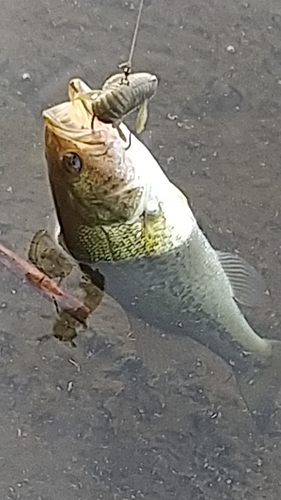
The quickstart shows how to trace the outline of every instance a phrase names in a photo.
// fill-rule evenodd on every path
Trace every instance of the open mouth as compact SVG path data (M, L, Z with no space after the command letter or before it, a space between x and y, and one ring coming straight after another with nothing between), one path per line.
M91 123L92 119L92 110L79 100L75 99L75 98L79 93L92 91L86 83L76 77L70 81L68 85L68 89L69 101L64 102L53 107L43 111L43 117L46 123L50 126L60 130L61 132L71 136L74 134L76 139L80 136L84 136L92 133Z
M68 91L69 101L56 105L46 110L44 110L42 114L46 125L53 130L56 135L88 144L105 143L110 140L116 141L123 146L127 144L127 141L123 142L120 138L120 133L113 127L111 123L104 123L95 117L93 123L93 113L91 103L86 100L77 99L78 96L84 93L95 92L84 82L78 78L70 79L68 86ZM129 132L125 130L124 135L127 139Z

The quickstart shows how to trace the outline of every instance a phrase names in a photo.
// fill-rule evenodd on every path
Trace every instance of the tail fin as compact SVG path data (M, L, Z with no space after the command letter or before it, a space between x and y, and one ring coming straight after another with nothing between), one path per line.
M236 374L237 382L244 400L256 423L261 433L281 433L281 413L277 410L281 410L281 341L269 340L272 352L270 357L263 360L260 359L250 366L247 372L242 374Z

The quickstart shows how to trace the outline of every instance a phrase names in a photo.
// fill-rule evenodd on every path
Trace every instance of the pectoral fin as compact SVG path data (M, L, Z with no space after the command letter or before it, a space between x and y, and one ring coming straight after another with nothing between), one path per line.
M241 304L252 307L257 306L264 306L268 300L269 296L269 292L261 275L250 265L242 258L235 254L217 251L220 262L229 280L233 291L234 298Z
M141 106L138 113L136 121L136 133L139 134L144 130L148 117L148 100L145 100L143 104Z

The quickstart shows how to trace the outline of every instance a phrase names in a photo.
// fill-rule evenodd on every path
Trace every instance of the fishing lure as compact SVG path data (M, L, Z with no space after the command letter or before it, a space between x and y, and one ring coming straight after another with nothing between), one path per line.
M74 98L81 100L84 104L87 110L91 109L92 117L91 127L94 128L94 119L96 117L103 122L112 124L118 131L121 138L125 141L127 141L120 127L121 123L126 116L138 109L138 113L136 121L136 131L139 135L144 129L148 118L148 101L155 95L158 84L158 80L156 76L152 74L144 72L136 73L131 73L131 66L132 58L136 42L137 33L139 28L140 18L144 0L141 0L128 61L119 65L123 72L115 74L110 77L105 81L101 90L93 90L90 92L80 93Z
M152 98L157 90L158 80L156 76L149 73L131 73L127 75L128 84L124 82L124 75L121 73L111 76L104 84L102 90L94 90L90 92L79 94L76 98L88 104L90 103L93 116L91 125L93 129L95 117L106 123L112 123L118 129L119 133L122 138L123 134L119 126L125 117L134 111L139 109L136 122L136 131L139 135L144 129L148 116L148 100Z

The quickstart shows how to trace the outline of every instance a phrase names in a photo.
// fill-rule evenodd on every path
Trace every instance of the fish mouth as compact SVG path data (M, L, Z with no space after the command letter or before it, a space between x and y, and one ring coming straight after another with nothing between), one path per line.
M52 178L58 179L62 160L69 154L75 154L80 158L84 168L75 178L75 182L69 184L69 189L81 210L90 220L90 208L94 214L92 218L96 223L102 221L105 225L107 221L122 222L138 218L143 211L142 207L145 189L145 181L142 177L139 164L135 165L138 148L130 147L127 151L131 133L125 124L120 124L126 141L121 138L118 130L109 123L103 123L95 116L93 121L93 113L91 103L87 100L76 99L82 94L88 92L94 92L87 84L78 78L73 78L68 85L68 91L69 101L56 105L42 112L45 123L45 146L49 176L52 184ZM88 182L83 186L84 178L87 177ZM133 137L132 143L138 140Z
M96 116L94 120L94 130L93 127L93 113L91 107L87 101L78 99L76 97L82 93L93 91L84 81L78 78L72 78L68 84L68 94L69 100L42 111L42 115L46 126L50 128L59 136L66 139L70 139L87 144L96 144L98 140L104 141L110 137L117 139L118 135L112 125L101 122Z

